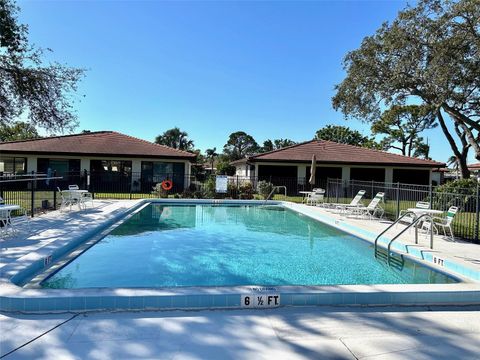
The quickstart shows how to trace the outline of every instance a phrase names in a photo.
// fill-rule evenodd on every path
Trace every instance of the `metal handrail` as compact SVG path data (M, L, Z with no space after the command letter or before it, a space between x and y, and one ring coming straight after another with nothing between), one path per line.
M26 179L22 179L6 180L0 180L0 183L4 183L21 182L39 181L52 180L59 179L63 179L63 177L62 176L58 176L56 177L34 177Z
M282 188L284 189L285 193L285 197L287 197L287 187L285 186L274 186L272 190L267 197L264 202L263 205L265 205L270 198L277 189Z
M400 232L393 237L388 244L387 249L387 262L390 263L390 250L392 243L406 231L413 226L419 223L420 220L425 219L429 220L431 224L430 235L430 249L433 249L433 218L428 214L424 214L414 219L414 221L407 226ZM375 257L377 257L377 247L378 239L391 228L396 224L404 217L411 214L416 215L414 212L408 211L399 218L392 224L379 234L375 240ZM418 227L415 226L415 244L418 244Z
M428 214L424 214L417 218L410 224L400 233L390 240L390 241L387 248L388 253L387 254L387 260L389 264L390 262L390 248L392 243L402 234L408 229L412 226L417 224L422 218L428 219L429 220L431 225L430 232L430 249L433 249L433 218ZM418 228L419 227L415 226L415 243L418 244Z
M416 216L416 214L414 212L408 211L401 216L393 223L389 226L377 236L374 243L375 254L376 256L377 246L379 245L377 245L379 238L395 225L402 219L406 216L408 215L412 215Z

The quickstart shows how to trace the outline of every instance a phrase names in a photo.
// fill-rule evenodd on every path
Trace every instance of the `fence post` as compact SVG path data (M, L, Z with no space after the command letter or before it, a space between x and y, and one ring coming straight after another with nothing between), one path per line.
M31 184L31 216L33 219L34 215L35 201L35 196L36 180L32 179ZM34 177L37 177L35 176L37 175L33 174Z
M53 209L56 210L57 191L57 179L54 179L53 182ZM56 171L53 172L53 177L56 177Z
M429 209L433 208L432 207L433 200L433 196L432 191L433 191L432 187L432 183L430 181L429 188Z
M337 182L336 185L336 203L340 202L339 201L339 196L338 191L339 193L339 186L344 182Z
M479 199L480 193L479 189L480 187L480 175L477 179L476 196L476 211L475 230L475 242L479 243L479 237L480 219L480 197Z
M396 197L396 218L398 218L400 213L400 182L397 182Z
M326 189L327 203L329 203L329 179L327 176Z

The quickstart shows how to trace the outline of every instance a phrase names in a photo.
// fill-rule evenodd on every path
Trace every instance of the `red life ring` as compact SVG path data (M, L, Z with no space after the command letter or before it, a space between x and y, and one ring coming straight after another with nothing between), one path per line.
M161 182L162 189L163 189L167 191L172 189L173 186L173 182L170 180L165 180Z

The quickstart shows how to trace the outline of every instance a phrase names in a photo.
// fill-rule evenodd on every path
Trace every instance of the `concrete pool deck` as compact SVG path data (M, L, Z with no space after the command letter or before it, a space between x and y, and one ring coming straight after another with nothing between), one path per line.
M480 307L351 308L316 307L261 310L173 311L163 312L26 315L0 314L0 355L8 359L160 359L348 359L392 360L401 359L463 360L478 359L480 346Z
M57 260L51 255L67 247L73 248L72 242L77 241L77 245L96 233L106 232L109 226L150 200L95 201L95 206L84 211L52 212L31 220L29 232L0 241L0 309L5 311L44 312L114 310L199 309L204 308L240 308L240 294L251 294L257 290L251 287L222 287L159 289L152 288L124 289L51 289L21 288L10 281L20 274L33 267L32 274L47 268ZM455 284L368 285L318 286L279 286L272 291L282 295L281 305L291 306L324 305L350 305L366 306L391 305L480 304L480 246L461 242L454 242L435 235L434 243L435 249L431 251L424 236L420 236L420 245L415 245L412 240L413 234L407 233L398 240L396 251L404 250L414 258L435 268L459 276L470 275L470 280ZM376 234L388 226L388 222L354 219L340 216L316 207L290 203L282 203L287 207L363 238L371 242ZM169 204L183 201L168 200ZM213 201L199 201L207 204ZM234 203L247 203L245 200ZM443 262L434 264L439 259ZM217 200L216 204L223 203Z

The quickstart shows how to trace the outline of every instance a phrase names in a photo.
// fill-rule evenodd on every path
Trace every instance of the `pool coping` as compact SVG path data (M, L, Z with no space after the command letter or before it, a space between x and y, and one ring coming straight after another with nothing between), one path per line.
M130 207L72 239L60 239L51 245L42 247L10 264L4 265L0 279L0 311L29 313L48 312L75 312L109 310L151 310L237 308L246 307L242 301L244 296L263 296L278 295L280 299L280 306L325 305L361 306L416 305L465 305L480 304L480 271L469 267L447 258L442 259L443 268L434 263L432 252L421 247L412 247L399 241L394 244L395 250L435 270L463 280L463 282L451 284L415 284L357 285L301 286L278 286L268 287L258 286L212 287L142 288L107 288L61 289L26 288L15 285L22 282L22 278L30 277L55 263L78 246L95 236L104 237L110 228L136 210L152 202L188 204L203 204L234 205L263 204L263 201L255 200L154 199L144 199L137 201ZM268 201L272 205L281 205L290 209L367 241L373 242L375 234L326 214L321 214L306 206L283 201ZM384 245L388 241L388 237L382 237L379 241Z

